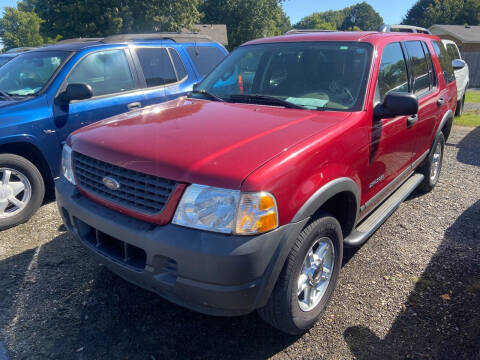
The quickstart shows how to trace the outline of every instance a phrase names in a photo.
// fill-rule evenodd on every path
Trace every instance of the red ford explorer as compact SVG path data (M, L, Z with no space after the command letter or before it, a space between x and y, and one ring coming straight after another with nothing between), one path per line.
M456 104L456 85L452 66L444 46L437 37L421 34L364 32L342 33L338 32L289 35L248 42L233 52L186 97L111 118L78 131L71 135L63 151L62 176L56 184L58 207L68 230L105 265L118 275L173 302L204 313L216 315L241 315L257 310L263 319L284 332L295 334L308 330L322 314L335 288L342 262L343 247L362 245L409 194L417 187L429 192L439 180L445 141L449 134Z

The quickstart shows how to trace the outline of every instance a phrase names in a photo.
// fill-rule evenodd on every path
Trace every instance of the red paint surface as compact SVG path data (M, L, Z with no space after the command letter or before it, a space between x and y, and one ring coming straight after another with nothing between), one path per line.
M73 150L115 165L188 184L195 183L247 191L268 191L275 195L278 204L280 224L288 223L307 199L324 184L339 177L349 177L358 184L362 205L382 189L430 146L441 119L447 110L455 107L456 90L454 81L446 87L438 60L430 43L434 36L396 33L376 33L355 32L351 33L326 33L291 35L276 38L255 40L248 44L293 41L362 41L371 43L375 47L363 111L349 113L345 112L286 109L281 107L226 103L181 98L170 102L111 118L75 132L71 138ZM385 45L392 41L426 40L432 54L440 88L420 100L420 121L410 128L406 127L406 116L373 122L373 102L381 53ZM170 219L179 199L172 198L168 205ZM439 108L435 102L442 96L450 100ZM382 175L383 180L371 186Z

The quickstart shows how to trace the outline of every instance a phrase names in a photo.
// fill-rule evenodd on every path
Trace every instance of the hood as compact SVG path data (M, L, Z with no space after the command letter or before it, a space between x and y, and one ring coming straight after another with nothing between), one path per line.
M209 101L181 98L169 102L128 113L104 120L73 133L70 139L73 150L102 161L133 170L186 183L196 183L227 188L238 189L243 181L251 172L290 147L305 139L338 123L348 117L350 113L287 109L279 107Z

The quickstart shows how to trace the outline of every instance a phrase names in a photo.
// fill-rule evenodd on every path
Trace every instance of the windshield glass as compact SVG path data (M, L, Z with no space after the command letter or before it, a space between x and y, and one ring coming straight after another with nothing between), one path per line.
M0 56L0 67L4 65L8 62L13 59L13 57L7 56Z
M37 94L48 82L52 76L68 56L69 52L61 51L45 51L43 52L31 52L19 55L0 68L0 91L11 96L29 96Z
M247 98L250 103L258 99L258 103L264 103L266 98L273 97L308 109L351 110L361 110L371 59L372 47L365 43L333 42L303 43L277 43L253 45L238 48L230 55L198 85L195 97L202 97L201 91L217 96L223 100L239 102Z

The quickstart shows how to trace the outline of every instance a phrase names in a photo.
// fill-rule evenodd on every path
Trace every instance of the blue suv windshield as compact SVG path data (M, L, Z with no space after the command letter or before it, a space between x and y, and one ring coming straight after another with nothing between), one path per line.
M19 55L0 68L0 91L11 96L29 96L36 95L39 91L43 89L57 69L61 66L70 53L66 51L37 51Z

